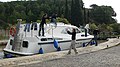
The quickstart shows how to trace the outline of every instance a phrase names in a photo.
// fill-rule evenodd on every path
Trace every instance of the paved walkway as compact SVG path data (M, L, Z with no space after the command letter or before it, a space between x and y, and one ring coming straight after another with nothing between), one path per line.
M73 51L71 55L67 55L68 50L65 51L55 52L50 53L42 54L31 56L22 57L14 58L0 60L0 66L3 67L9 67L18 66L30 64L35 63L41 62L54 59L59 58L61 58L67 56L74 56L75 55ZM95 45L85 47L77 48L78 51L80 55L81 54L97 51L103 49L105 49L110 47L115 46L119 44L120 44L120 39L119 39L113 38L115 39L109 39L107 42L101 43L97 46L93 46Z
M101 50L94 52L82 54L74 55L75 56L71 55L60 58L49 60L43 62L39 62L35 63L22 65L16 66L14 67L120 67L120 45L107 49L103 50Z

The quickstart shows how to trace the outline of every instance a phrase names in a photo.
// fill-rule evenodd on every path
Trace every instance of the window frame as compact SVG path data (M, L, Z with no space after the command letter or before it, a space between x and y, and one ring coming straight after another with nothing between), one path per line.
M28 48L29 42L27 41L23 41L22 46L24 48ZM23 43L26 42L27 42L27 45Z
M13 45L13 41L14 40L10 39L10 45Z

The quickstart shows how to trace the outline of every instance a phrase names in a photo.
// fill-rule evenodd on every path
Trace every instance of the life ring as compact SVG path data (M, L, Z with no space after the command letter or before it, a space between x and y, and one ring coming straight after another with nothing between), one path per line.
M11 27L10 30L10 35L13 36L15 35L16 31L17 30L13 27Z

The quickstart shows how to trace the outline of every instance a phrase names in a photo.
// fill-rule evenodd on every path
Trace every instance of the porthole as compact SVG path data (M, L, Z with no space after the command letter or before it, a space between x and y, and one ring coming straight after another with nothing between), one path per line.
M28 41L23 41L22 47L27 48L28 48Z

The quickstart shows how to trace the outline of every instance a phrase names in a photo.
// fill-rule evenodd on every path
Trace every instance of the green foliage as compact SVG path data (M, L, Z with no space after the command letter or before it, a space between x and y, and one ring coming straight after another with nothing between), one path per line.
M98 28L95 23L91 23L90 25L90 29L93 30L94 30Z
M119 36L120 34L120 24L116 23L112 24L109 25L113 28L113 32L116 32Z
M38 20L36 22L40 23L42 21Z
M3 13L5 10L5 8L3 4L0 4L0 13Z
M120 35L120 24L116 23L112 24L103 24L105 23L101 24L98 24L98 25L94 23L91 23L90 26L90 30L91 28L90 32L92 35L93 30L97 29L96 28L100 31L99 36L99 37L105 39L103 38L110 37L115 37L115 35Z
M66 24L70 24L68 20L66 18L62 18L58 17L57 20L57 22L62 22Z
M23 20L22 23L23 24L27 22Z
M1 24L0 28L4 28L5 29L9 27L9 25L15 24L17 23L17 19L23 19L22 23L26 23L27 22L31 23L32 22L36 22L40 23L41 21L42 16L46 13L50 16L54 13L57 13L58 15L57 22L62 22L68 24L70 24L69 23L77 26L81 25L85 25L87 23L91 23L90 26L91 31L92 31L97 28L101 31L101 35L105 36L109 33L115 32L116 33L119 35L120 33L120 24L117 24L117 20L111 17L116 17L117 14L111 6L99 6L95 4L91 5L91 8L83 8L84 6L84 4L82 0L39 0L35 1L29 0L27 1L21 1L5 2L1 2L0 5L0 22ZM49 23L51 21L47 19L47 23ZM0 37L2 37L1 35Z
M84 24L83 19L83 4L82 0L72 0L71 9L71 23L74 25L78 26L79 24L83 25Z
M46 13L43 11L41 11L39 15L39 19L43 17L42 16Z
M113 28L112 27L108 25L107 27L107 31L110 32L114 31L113 30Z
M67 18L69 18L69 12L70 14L68 6L68 0L66 0L65 7L65 18L69 19Z
M94 4L90 6L93 8L91 9L89 9L90 14L89 12L91 21L89 22L96 22L98 24L103 24L103 23L107 24L116 23L116 20L112 18L114 16L115 18L116 14L112 7L110 6L99 6L95 4Z
M79 24L82 25L86 24L85 21L88 21L92 23L95 22L95 24L103 24L103 23L107 24L116 23L116 20L111 16L116 16L116 14L112 7L110 6L99 6L94 4L90 7L92 7L92 9L83 8L83 4L84 5L82 0L40 0L34 1L31 0L27 1L21 1L5 2L1 2L0 5L0 20L4 21L5 23L0 22L1 23L6 25L10 23L11 24L15 24L17 23L17 19L23 19L25 24L25 22L32 22L30 21L34 22L38 21L40 24L41 17L42 19L43 14L47 13L50 17L53 13L57 13L59 18L60 17L62 18L59 20L65 23L69 23L69 20L71 24L78 26ZM86 19L84 22L84 18L86 17ZM51 20L47 20L48 23ZM88 16L89 13L89 18ZM60 16L62 15L63 17ZM3 28L3 25L2 26Z

